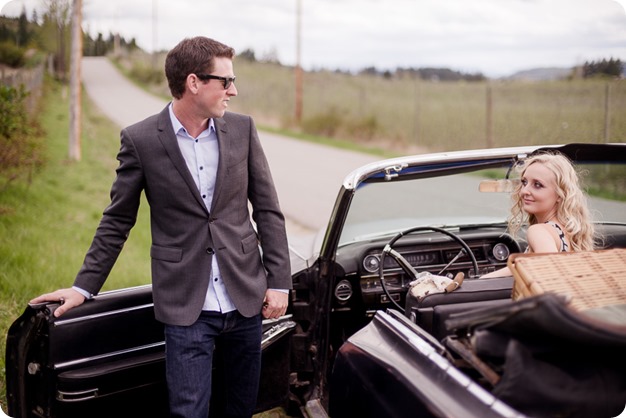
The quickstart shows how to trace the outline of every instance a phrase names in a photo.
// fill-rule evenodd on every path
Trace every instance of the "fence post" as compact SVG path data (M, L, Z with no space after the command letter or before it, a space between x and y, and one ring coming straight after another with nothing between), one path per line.
M610 134L610 115L611 111L610 102L610 82L607 82L605 89L605 107L604 130L604 142L607 143L609 142Z
M420 86L419 77L416 75L413 76L414 86L414 106L413 129L414 144L419 147L420 133L419 131L420 127Z
M487 148L494 148L493 137L493 110L492 87L488 82L486 90L486 142Z

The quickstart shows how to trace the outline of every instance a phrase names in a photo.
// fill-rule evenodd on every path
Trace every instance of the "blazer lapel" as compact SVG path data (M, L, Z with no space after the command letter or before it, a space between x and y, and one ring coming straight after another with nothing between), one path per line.
M219 157L215 188L211 206L211 212L215 205L219 200L219 196L227 179L227 170L228 164L227 164L229 153L230 142L228 139L227 125L223 118L215 118L214 121L219 148Z
M178 142L171 123L169 112L169 105L159 114L157 124L158 134L158 138L163 146L176 169L180 174L190 189L194 197L205 211L207 211L206 207L188 168L178 145Z

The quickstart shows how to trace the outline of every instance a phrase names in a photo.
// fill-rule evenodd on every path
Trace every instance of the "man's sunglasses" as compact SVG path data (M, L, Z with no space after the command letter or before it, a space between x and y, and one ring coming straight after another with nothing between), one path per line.
M235 81L236 77L225 77L213 75L205 74L196 74L197 77L201 80L206 81L204 80L216 79L222 81L224 88L224 89L228 89L234 81Z

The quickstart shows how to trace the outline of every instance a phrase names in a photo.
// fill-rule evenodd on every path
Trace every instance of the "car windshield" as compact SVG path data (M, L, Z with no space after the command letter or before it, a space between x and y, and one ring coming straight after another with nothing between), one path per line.
M509 192L497 192L487 193L478 191L481 180L494 179L494 170L481 170L470 173L405 180L401 177L385 182L362 183L356 191L341 236L340 245L384 235L392 235L405 229L421 226L453 227L467 225L498 223L506 223L511 204L511 196ZM624 166L594 164L596 165L585 165L582 171L582 181L589 195L589 206L595 221L626 223L626 191ZM502 169L502 173L495 173L500 178L504 178L506 172Z

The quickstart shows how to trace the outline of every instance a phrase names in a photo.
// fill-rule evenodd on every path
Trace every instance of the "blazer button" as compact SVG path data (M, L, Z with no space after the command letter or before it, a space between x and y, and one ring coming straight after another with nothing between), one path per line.
M207 254L212 255L214 254L214 252L213 248L209 247L206 250Z

